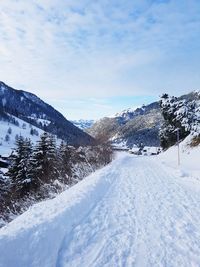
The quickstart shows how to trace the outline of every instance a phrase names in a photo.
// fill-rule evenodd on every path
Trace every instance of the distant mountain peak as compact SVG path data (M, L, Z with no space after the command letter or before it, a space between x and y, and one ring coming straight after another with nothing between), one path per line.
M89 129L95 122L95 120L90 120L80 119L78 120L72 120L71 122L77 127L83 130Z
M162 120L159 104L159 102L154 102L147 105L142 105L141 107L131 108L126 109L116 114L112 117L106 117L101 119L94 124L87 132L93 136L100 139L105 139L109 140L113 143L118 143L123 144L123 146L131 147L136 144L137 145L142 142L146 145L153 146L159 146L159 140L158 136L159 126Z

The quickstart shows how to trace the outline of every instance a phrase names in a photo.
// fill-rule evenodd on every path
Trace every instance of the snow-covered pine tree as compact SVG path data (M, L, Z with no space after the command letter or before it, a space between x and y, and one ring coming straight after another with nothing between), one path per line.
M28 178L29 174L30 160L32 152L32 144L30 140L31 139L25 139L21 136L19 136L16 140L16 147L14 153L14 154L11 160L11 164L8 170L7 174L11 180L12 184L11 189L12 193L17 197L23 197L30 189L31 183L31 179Z
M10 140L10 136L7 134L6 133L4 141L5 140L7 142L11 141Z
M59 179L62 183L69 185L71 184L71 179L70 177L72 176L71 169L71 150L64 141L62 141L58 149L57 156L58 157L59 171L60 176Z
M56 138L45 132L41 135L40 139L34 149L33 154L31 161L31 176L34 181L35 186L37 187L43 184L49 184L59 177L59 173L57 161L56 144L55 139Z
M191 127L191 132L196 136L199 138L200 138L200 99L197 103L196 101L194 112L194 114L193 121ZM200 92L199 94L199 99L200 97Z
M164 149L169 147L175 144L177 139L176 134L177 127L179 130L180 140L183 139L191 133L195 135L200 135L200 109L199 102L194 100L192 101L188 101L185 99L178 99L177 97L171 96L167 94L163 94L160 101L161 110L164 120L164 122L160 130L160 137L161 145Z
M12 129L13 128L9 127L7 132L8 134L12 134Z
M164 123L161 125L160 134L160 138L161 146L165 149L175 144L177 139L176 134L176 129L178 128L180 133L180 137L181 139L187 136L188 134L189 133L185 133L185 128L181 125L181 121L176 119L176 113L179 108L183 106L183 101L179 102L177 98L173 96L172 97L167 94L163 94L160 101L161 111L164 119Z

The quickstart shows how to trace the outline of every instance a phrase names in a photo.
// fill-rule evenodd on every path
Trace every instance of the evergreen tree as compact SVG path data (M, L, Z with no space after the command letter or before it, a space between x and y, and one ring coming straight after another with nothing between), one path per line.
M10 140L10 136L7 134L6 133L4 141L5 140L7 142L11 141Z
M200 134L200 117L199 106L197 101L188 101L184 99L179 99L173 96L171 98L168 94L164 94L161 98L160 102L161 110L164 120L164 122L160 130L160 139L162 148L167 148L170 146L175 144L177 139L176 136L176 130L179 129L179 135L181 140L191 133L195 133Z
M12 182L12 190L14 194L18 197L22 196L28 192L30 188L31 180L29 177L30 159L32 152L32 144L30 140L31 139L25 139L21 136L19 136L16 140L16 146L14 154L7 174L10 178Z
M59 171L59 179L62 183L70 185L71 184L71 180L70 178L72 174L71 171L71 152L70 147L69 147L62 141L58 149L57 155L58 159Z
M7 132L8 134L12 134L12 129L13 128L9 127Z
M35 186L39 186L46 183L50 183L52 182L59 177L59 172L57 166L56 150L56 146L55 137L52 136L45 132L45 133L41 135L40 139L34 149L33 154L31 161L31 175L34 180Z

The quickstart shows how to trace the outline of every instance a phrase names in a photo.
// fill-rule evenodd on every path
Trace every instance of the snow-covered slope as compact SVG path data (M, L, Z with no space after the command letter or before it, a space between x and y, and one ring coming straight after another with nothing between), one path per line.
M44 131L14 116L11 117L15 119L15 124L17 121L17 125L14 124L9 122L0 120L0 155L3 156L9 156L15 146L15 141L16 135L20 136L21 135L25 138L30 138L33 143L34 143L38 140L40 136ZM31 134L31 129L35 131L36 134Z
M8 116L10 115L15 116L31 124L36 127L55 135L59 138L65 141L71 145L91 145L95 142L93 138L74 125L69 121L58 111L35 95L31 93L20 90L17 90L11 87L0 81L0 120L8 121L9 120Z
M135 145L139 145L142 143L148 146L159 146L160 145L158 134L160 125L162 121L161 113L158 102L155 102L145 106L144 105L139 108L133 109L130 108L119 113L112 117L106 117L94 123L92 127L86 131L94 137L101 140L108 140L118 147L123 143L127 148L131 148Z
M165 152L160 154L159 158L162 162L164 165L168 166L179 174L186 180L186 179L190 179L190 177L196 178L200 183L200 146L192 147L190 145L193 135L190 135L186 138L180 144L180 165L178 165L178 148L176 145L171 147L166 151Z
M82 219L86 216L101 199L106 194L114 180L116 171L112 168L112 165L106 167L103 169L90 176L52 200L45 201L35 205L22 215L17 218L6 227L0 229L0 266L2 267L7 266L34 267L56 266L57 254L58 253L64 237L69 235L75 225L79 224ZM9 257L9 253L13 253L13 255ZM110 174L107 176L108 171Z
M186 183L182 176L169 163L173 156L175 162L176 155L169 152L162 156L139 157L123 153L109 165L93 174L81 182L52 200L45 201L34 206L7 226L0 230L0 267L11 267L15 266L26 267L65 267L70 266L81 267L90 266L94 267L137 266L171 266L176 267L200 266L200 225L199 221L200 207L200 182L192 177ZM196 154L191 152L189 157L192 163ZM193 165L189 166L193 171ZM197 170L200 175L200 167ZM199 156L199 146L197 152Z

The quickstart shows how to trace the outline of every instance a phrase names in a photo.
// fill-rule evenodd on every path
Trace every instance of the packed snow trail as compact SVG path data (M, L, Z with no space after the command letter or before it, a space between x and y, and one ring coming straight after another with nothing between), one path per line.
M122 166L119 174L114 183L110 188L106 195L90 213L72 232L64 241L61 246L58 256L57 267L78 266L85 266L89 267L102 266L155 266L200 266L200 195L194 197L192 193L186 190L177 183L175 177L161 166L150 159L127 157Z
M169 169L159 162L158 157L136 157L129 155L125 155L103 169L71 189L64 194L78 195L82 192L81 201L71 207L67 206L62 212L50 219L45 220L34 225L27 225L26 217L31 217L30 210L22 221L19 216L18 222L13 221L7 229L0 231L0 267L15 267L95 267L123 267L136 266L141 267L164 266L169 267L200 266L200 188L198 183L194 191L192 186L187 187L178 176L173 173L173 169ZM46 203L46 208L51 207L56 200L50 204ZM20 230L17 226L21 223L24 229ZM72 203L76 197L71 197ZM93 189L89 188L94 182ZM74 221L69 225L70 220Z

